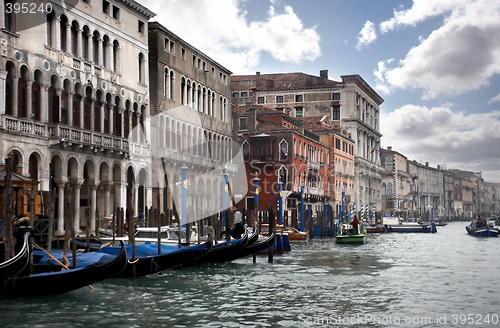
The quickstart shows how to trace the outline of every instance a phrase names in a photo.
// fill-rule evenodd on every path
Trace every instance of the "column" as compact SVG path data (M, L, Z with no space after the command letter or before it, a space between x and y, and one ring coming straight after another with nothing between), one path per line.
M18 116L18 82L19 78L16 76L14 77L12 77L13 90L12 113L13 116L16 117Z
M109 217L111 212L110 209L110 190L113 186L113 182L106 182L108 183L103 183L104 195L104 212L103 212L105 217Z
M58 122L54 122L54 123L58 123L62 121L61 119L62 117L61 99L62 99L61 95L62 93L62 89L57 88L56 90L56 94L59 99L58 102Z
M164 211L164 204L163 197L164 197L163 193L163 189L164 188L160 187L158 188L158 192L160 200L160 206L158 210L159 210L159 213L163 213Z
M80 108L79 114L80 116L79 125L80 123L79 127L82 128L84 127L84 96L82 95L83 96L79 96L79 101L78 105Z
M104 102L101 102L99 107L100 115L100 127L99 131L102 133L104 133Z
M133 217L136 217L138 214L138 191L139 185L135 184L133 186Z
M132 128L132 115L134 115L132 110L128 110L129 130L127 131L128 135L124 137L130 140L131 138L133 142L133 135L130 133L133 131Z
M84 181L84 179L77 179L77 181L72 184L73 186L73 222L75 233L76 235L80 233L81 233L80 226L80 195L81 187Z
M97 65L102 66L103 64L103 54L104 56L103 49L103 41L104 40L100 39L98 41L98 62L95 64L99 64Z
M96 209L97 191L98 183L96 183L91 185L91 204L90 223L90 227L89 234L94 234L95 236L95 222L96 216L95 218ZM86 228L89 229L89 227Z
M77 44L76 51L76 55L78 58L82 58L83 56L83 34L83 30L79 29L77 31L77 38L75 41Z
M26 98L27 104L27 112L28 118L31 118L34 113L33 114L32 105L32 86L33 82L32 80L28 80L27 82L26 80L26 84L27 100Z
M66 25L66 51L67 53L71 53L72 52L71 35L72 35L71 30L71 26L68 22L68 25Z
M113 135L114 129L114 106L110 103L108 104L109 108L109 134L112 135Z
M41 122L48 122L48 100L47 102L48 95L48 91L49 85L41 83L38 84L40 84L41 98L40 96L41 106L40 104L41 110Z
M73 126L73 93L68 91L68 98L67 111L68 111L67 115L68 119L67 123L69 126Z
M54 36L55 43L54 45L56 49L61 49L61 40L60 23L60 19L61 18L57 17L54 19L55 27L53 30L55 31L55 38Z
M93 49L92 34L89 33L89 35L87 35L87 40L85 40L83 41L87 42L87 61L92 62L93 54Z
M106 45L107 49L106 54L106 62L108 63L107 68L112 71L114 70L113 61L113 55L112 57L113 49L113 44L110 42L109 41Z
M57 215L56 230L54 233L55 236L63 236L65 231L64 230L64 206L65 202L64 195L64 188L67 182L65 178L61 178L61 179L55 181L58 189L58 204Z
M124 112L125 108L120 106L118 109L118 113L119 113L121 119L120 120L120 137L123 138L124 136L124 121L125 117Z

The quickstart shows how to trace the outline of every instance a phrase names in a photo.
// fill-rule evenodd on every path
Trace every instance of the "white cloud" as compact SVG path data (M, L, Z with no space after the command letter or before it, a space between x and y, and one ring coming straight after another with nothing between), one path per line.
M321 54L319 43L320 37L314 27L306 28L290 6L286 6L280 12L271 4L264 20L250 20L246 11L242 10L243 1L229 0L200 1L194 0L142 0L143 4L157 14L154 19L186 41L212 58L236 74L245 74L254 73L254 68L259 64L261 54L265 51L279 61L293 63L300 63L318 58ZM278 1L271 1L272 4Z
M500 2L496 0L438 0L432 1L414 0L413 8L394 12L394 17L380 24L380 28L383 34L403 26L414 26L423 21L436 16L443 16L443 24L426 38L421 37L418 45L411 49L397 67L391 68L385 67L384 71L378 70L380 83L391 88L412 89L424 89L423 99L430 99L436 98L441 95L452 96L478 89L487 84L492 76L500 73Z
M495 102L500 102L500 93L496 96L491 98L488 102L488 104L491 104Z
M470 114L463 112L454 112L448 107L438 107L428 108L424 106L407 105L390 113L381 112L381 132L383 136L382 141L385 146L393 146L393 149L403 154L411 160L430 162L433 167L444 163L449 168L457 168L465 170L482 171L486 180L491 182L500 181L500 164L498 160L500 152L500 110L488 113Z
M370 22L371 21L366 21L365 25L359 33L358 39L358 43L356 47L358 51L362 49L365 46L367 46L376 40L377 36L374 23Z

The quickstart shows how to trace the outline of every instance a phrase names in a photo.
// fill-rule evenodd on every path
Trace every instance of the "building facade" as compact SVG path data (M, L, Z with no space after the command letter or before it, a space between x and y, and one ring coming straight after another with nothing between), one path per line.
M80 231L86 220L79 220L89 211L91 226L86 228L93 232L95 228L95 215L109 216L115 207L127 207L133 198L134 204L129 205L135 214L151 202L150 186L146 183L149 172L143 154L148 149L144 144L149 129L148 74L148 39L147 22L155 14L134 0L112 0L106 1L89 0L75 2L75 8L68 8L69 4L55 1L35 1L36 5L51 4L51 10L43 13L39 25L25 27L34 17L29 14L12 14L2 9L2 62L0 74L0 91L3 104L0 108L0 154L5 157L8 152L14 152L15 163L21 165L23 174L39 181L41 190L49 191L53 185L56 191L53 196L56 200L56 235L64 235L63 223L65 215L71 215L76 233ZM65 198L70 202L69 213L65 213Z
M228 179L232 182L235 175L241 173L233 162L232 127L230 101L230 71L197 49L157 22L149 22L149 49L151 120L152 129L151 142L155 175L153 179L153 197L160 196L160 212L173 207L173 202L179 204L181 190L179 183L182 174L181 169L184 163L188 166L187 177L189 181L187 205L190 222L194 217L201 218L222 211L222 187L224 171L228 173ZM237 194L234 185L232 191Z
M354 141L355 175L355 196L353 201L366 203L371 209L374 204L380 210L381 198L380 190L382 182L383 169L380 163L380 106L384 100L358 75L341 76L342 81L335 81L328 79L328 70L322 70L318 76L301 73L263 74L232 76L232 99L235 104L242 105L249 100L253 104L266 106L294 117L326 116L331 122L339 122L341 128L349 133Z

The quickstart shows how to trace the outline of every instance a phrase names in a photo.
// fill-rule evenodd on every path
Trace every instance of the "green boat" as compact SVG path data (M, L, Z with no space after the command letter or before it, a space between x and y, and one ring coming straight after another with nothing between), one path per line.
M364 226L361 223L358 228L359 232L357 234L353 234L353 229L351 224L341 224L338 228L337 234L335 235L336 243L341 244L362 244L366 242L366 238L367 232Z

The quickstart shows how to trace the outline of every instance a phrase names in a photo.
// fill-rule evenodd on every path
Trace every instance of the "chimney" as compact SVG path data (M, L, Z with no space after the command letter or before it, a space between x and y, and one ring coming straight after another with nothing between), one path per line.
M328 70L320 70L320 77L325 78L323 79L328 79Z
M256 108L249 108L248 110L249 114L248 117L247 128L249 132L254 133L256 129Z
M392 151L392 146L388 146L387 149L388 151Z
M261 80L260 73L261 72L256 72L256 88L259 89L260 87Z

